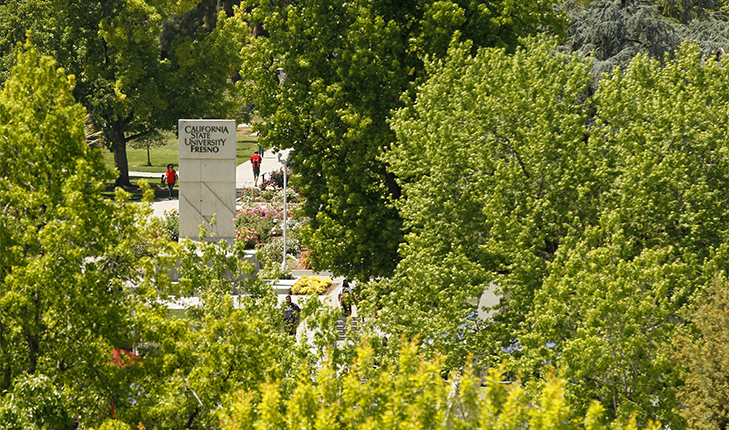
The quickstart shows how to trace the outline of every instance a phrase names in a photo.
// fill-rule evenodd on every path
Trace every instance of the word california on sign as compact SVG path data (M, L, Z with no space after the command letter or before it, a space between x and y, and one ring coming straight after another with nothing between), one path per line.
M235 134L235 120L180 120L178 124L181 157L184 153L194 157L207 155L215 157L215 155L225 153L235 153L235 147L236 143Z

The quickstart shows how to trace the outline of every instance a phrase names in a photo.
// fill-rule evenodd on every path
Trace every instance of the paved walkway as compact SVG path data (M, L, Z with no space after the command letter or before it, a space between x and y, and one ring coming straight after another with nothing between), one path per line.
M236 188L240 189L254 186L254 180L250 160L236 167ZM282 164L278 162L277 152L269 150L264 152L263 159L261 165L261 174L267 176L273 171L281 168ZM167 199L156 199L152 205L154 216L162 217L165 210L175 209L179 209L179 203L178 199L169 200ZM297 279L305 275L312 276L317 276L332 279L333 283L341 285L343 281L342 277L332 277L330 273L326 272L320 273L314 273L309 270L298 270L291 270ZM130 176L151 178L158 181L163 172L155 173L129 171ZM329 301L333 306L337 306L337 298L340 288L339 286L326 296L321 297L322 300ZM287 293L285 288L276 288L279 301L283 302ZM178 307L185 307L191 304L183 301L177 304L170 304L171 308ZM288 285L288 290L293 285L293 281L281 281L282 286ZM290 150L281 150L283 158L287 156ZM181 176L185 173L181 171L179 173ZM194 302L197 298L190 299ZM297 297L293 301L298 302Z
M245 162L236 167L236 188L240 189L254 186L254 181L252 169L250 161ZM261 165L261 174L267 177L272 171L280 169L283 165L278 162L277 153L272 150L264 151L263 159ZM152 205L154 216L162 217L165 210L175 209L179 209L179 203L177 199L170 200L166 199L156 199ZM130 171L129 176L152 178L158 181L163 172L155 173ZM288 155L290 149L286 149L281 151L284 157ZM184 175L184 172L180 171L179 175Z

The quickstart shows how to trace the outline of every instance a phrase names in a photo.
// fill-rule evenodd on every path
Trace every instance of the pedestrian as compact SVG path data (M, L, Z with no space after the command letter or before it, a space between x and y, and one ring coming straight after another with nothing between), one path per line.
M346 318L352 316L352 306L354 303L354 295L350 287L348 279L345 279L341 290L339 294L339 302L342 309L344 316L345 322L346 324Z
M258 151L255 151L253 156L251 156L250 160L253 172L254 180L254 186L257 187L259 175L260 175L260 170L262 158L261 157L258 153Z
M168 164L167 169L165 173L164 178L169 190L169 200L173 200L173 189L175 184L178 179L177 173L174 169L173 164Z
M290 295L287 295L285 299L287 306L284 311L284 324L287 330L290 335L295 335L297 327L299 323L300 313L300 308L297 304L293 303Z

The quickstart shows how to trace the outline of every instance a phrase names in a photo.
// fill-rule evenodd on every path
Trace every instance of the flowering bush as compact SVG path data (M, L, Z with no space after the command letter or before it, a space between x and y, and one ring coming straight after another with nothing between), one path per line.
M283 213L281 208L274 206L263 206L259 205L252 208L248 207L239 211L235 221L236 229L243 231L244 227L254 230L260 235L259 242L266 242L270 240L277 225L280 224L283 218Z
M288 204L299 203L300 199L300 194L294 189L287 186L286 197ZM283 205L283 196L284 194L283 189L276 189L271 195L269 200L270 200L272 204Z
M256 257L264 266L270 263L281 263L283 258L283 238L277 238L268 243L264 244L257 253ZM299 255L301 248L300 241L294 237L287 237L286 245L287 249L287 254L292 255Z
M265 190L269 188L283 188L283 166L277 170L274 170L269 173L266 180L261 183L261 188ZM291 170L290 167L287 171L287 177L288 175L290 178Z
M311 268L310 260L311 252L310 250L306 250L301 253L299 257L299 268L302 269L307 269L307 270Z
M162 230L158 236L165 235L169 241L178 241L179 237L179 212L177 208L173 208L165 210L162 220Z
M247 203L259 201L263 200L261 191L255 188L245 188L237 192L237 199Z
M245 249L253 249L261 240L261 236L256 230L246 226L240 228L236 228L236 239L244 242Z

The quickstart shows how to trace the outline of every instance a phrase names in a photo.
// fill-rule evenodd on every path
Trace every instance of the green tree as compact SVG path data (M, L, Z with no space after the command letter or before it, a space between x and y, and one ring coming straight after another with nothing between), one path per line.
M123 192L118 193L116 205L100 196L103 179L112 175L104 168L101 151L88 147L84 130L85 109L73 99L73 77L67 77L52 59L40 55L32 46L18 56L18 63L0 93L0 150L3 160L0 170L0 243L4 251L0 257L0 385L3 393L3 415L11 412L37 426L62 426L62 421L81 413L90 420L110 415L109 404L118 381L111 357L112 349L127 346L132 332L131 308L127 300L127 281L135 279L142 267L139 252L138 217L140 212L136 204L125 204Z
M686 45L662 64L643 55L635 57L626 71L617 70L602 79L592 103L596 106L595 123L587 143L593 153L603 150L596 169L600 193L594 204L600 209L599 224L584 225L573 241L564 241L558 257L550 265L528 323L522 331L521 339L533 339L524 348L525 363L543 353L539 360L558 360L576 381L572 387L580 397L600 398L611 416L624 416L635 410L641 419L658 418L675 429L686 425L676 413L675 390L681 380L661 344L671 341L681 320L681 309L710 284L711 275L727 269L725 242L729 232L726 181L727 161L727 113L721 108L727 101L725 93L729 78L723 63L702 60L698 47ZM549 352L545 345L549 342L554 345Z
M150 153L150 149L153 147L165 146L167 143L166 137L157 131L151 131L150 133L129 142L129 147L136 149L146 149L147 155L147 166L152 166Z
M536 41L512 54L487 49L472 58L464 48L454 49L446 61L437 63L413 104L397 113L392 124L400 142L392 147L393 165L406 197L398 206L409 233L401 250L403 257L392 278L369 286L364 292L384 331L395 335L422 336L426 350L438 350L452 358L451 367L470 351L486 365L505 349L528 378L542 376L549 365L557 365L573 383L576 410L586 411L588 398L601 399L611 417L625 417L636 411L639 419L658 418L677 428L683 424L673 410L677 373L671 372L660 344L671 338L681 320L680 311L707 284L710 275L727 267L725 244L729 231L726 181L727 161L727 70L723 62L703 61L697 46L686 46L663 63L638 55L625 71L617 69L602 79L594 96L589 98L589 64L574 55L563 55L548 43ZM504 296L491 321L472 321L478 295L493 281Z
M729 46L729 22L725 14L726 3L722 0L653 0L647 1L625 0L607 0L593 1L567 0L560 5L560 9L565 11L570 20L565 48L593 58L593 82L595 86L602 73L609 73L616 65L624 69L637 54L644 54L661 62L667 53L672 56L684 41L697 44L705 56L714 55Z
M534 307L527 320L527 327L519 337L522 346L517 367L527 375L544 375L553 364L570 383L566 388L567 397L577 413L584 413L590 405L589 399L597 400L606 408L608 418L625 420L635 413L639 422L659 421L672 428L685 428L685 422L676 413L679 406L675 396L680 380L679 369L665 347L671 340L680 320L677 316L691 292L702 280L695 260L681 261L671 248L647 250L634 258L631 240L620 231L605 235L596 228L591 239L577 246L563 246L550 266L549 275L536 295ZM594 247L588 244L600 241L606 244Z
M33 2L25 0L7 0L0 3L0 33L2 37L0 41L0 83L4 82L9 79L11 70L16 63L18 53L22 51L23 42L29 41L37 46L42 46L50 42L54 34L47 28L53 28L51 10L49 6L49 1L43 0Z
M686 331L675 338L676 353L675 358L684 365L683 376L685 384L678 389L678 397L683 407L680 413L688 422L691 428L711 430L725 429L729 423L729 388L727 384L729 369L729 293L725 276L716 278L707 293L692 310L691 319L693 326L688 326Z
M118 184L129 185L126 144L156 130L172 130L182 117L223 117L236 108L231 96L234 89L232 79L240 62L240 47L249 31L236 20L229 20L224 10L214 14L215 19L183 19L190 15L197 16L202 8L209 12L212 0L87 1L48 0L42 3L18 0L1 6L6 13L12 13L11 7L29 8L26 4L42 8L49 21L41 34L51 34L45 38L30 36L43 52L57 59L60 65L77 77L74 95L88 110L97 129L104 132L109 149L114 153L115 165L119 173ZM42 13L36 12L26 21L20 22L21 28L34 31L34 18ZM173 25L173 20L183 20L193 28Z
M290 386L298 376L293 373L302 362L310 359L309 346L289 335L283 324L283 316L276 297L269 285L255 278L252 264L245 259L245 251L240 243L232 247L211 242L195 242L187 240L180 244L172 244L179 256L179 282L163 290L161 297L171 301L185 298L198 302L189 306L183 319L169 318L167 304L159 301L152 305L144 305L159 295L160 285L153 281L140 281L139 303L134 318L136 330L134 339L140 354L140 363L124 369L133 385L122 389L116 404L118 419L135 427L139 422L149 428L216 428L218 409L232 401L234 395L241 389L251 389L268 380L280 380L284 387Z
M480 382L469 367L461 374L454 372L444 381L442 359L426 360L419 356L415 343L403 346L396 366L373 367L373 351L365 346L361 347L357 357L346 368L340 369L329 361L324 363L313 380L308 377L299 379L292 396L285 396L277 382L269 381L253 389L240 392L235 402L220 413L222 428L226 430L275 428L280 429L330 429L334 428L357 429L517 429L522 428L545 429L580 429L597 430L605 428L601 423L602 408L595 404L584 418L572 414L564 395L565 380L551 376L534 397L529 397L526 390L517 383L503 380L503 369L496 368L489 371L485 388L481 388ZM613 422L611 429L637 429L635 420ZM646 428L657 429L660 425L651 423Z
M292 155L297 184L306 202L301 211L313 221L308 229L306 242L313 255L312 267L365 280L391 274L398 260L397 249L402 240L402 220L390 200L400 197L400 189L389 167L390 159L379 157L396 139L388 123L392 109L402 106L401 96L411 90L426 74L422 59L428 56L443 57L453 37L473 40L473 46L502 46L514 50L519 36L537 32L545 27L559 31L563 24L549 0L525 2L499 1L425 1L398 3L387 1L360 2L303 1L245 2L248 12L243 19L256 24L253 30L266 36L257 38L245 50L243 67L245 98L255 105L265 145L296 149Z
M399 140L385 156L393 159L391 168L401 182L405 198L397 205L409 233L401 250L402 260L392 278L370 286L365 294L389 333L422 336L425 344L450 356L449 365L457 366L469 352L487 352L497 347L486 345L486 323L475 316L479 296L494 281L511 300L497 317L507 328L501 334L505 347L514 340L514 330L531 307L531 299L546 271L546 265L563 239L582 223L593 222L597 210L591 203L595 193L586 185L591 183L593 157L578 149L586 134L587 111L583 95L589 86L588 64L575 56L554 53L555 43L534 39L511 55L502 49L484 49L472 58L469 46L454 47L446 60L430 63L431 78L421 86L416 101L396 113L392 124ZM496 334L494 325L487 331Z
M666 53L672 53L680 44L681 40L674 26L658 13L655 6L645 2L630 0L617 1L611 0L585 2L567 2L563 4L570 18L569 35L566 45L568 49L593 58L593 78L596 83L602 73L610 72L615 65L625 67L639 52L661 61Z

